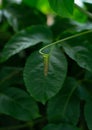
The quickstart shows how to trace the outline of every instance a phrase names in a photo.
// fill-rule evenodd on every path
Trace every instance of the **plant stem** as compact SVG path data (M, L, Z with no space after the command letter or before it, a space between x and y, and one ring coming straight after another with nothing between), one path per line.
M45 46L39 50L39 53L43 55L45 55L45 53L43 51L47 48L60 43L66 41L77 37L80 36L87 34L92 32L92 30L87 30L89 31L85 31L71 36L67 37L63 39L61 39L57 41Z

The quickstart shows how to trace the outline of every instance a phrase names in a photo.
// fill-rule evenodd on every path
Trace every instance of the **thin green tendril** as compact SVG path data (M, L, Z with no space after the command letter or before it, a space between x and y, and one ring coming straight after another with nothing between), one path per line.
M39 50L39 53L44 56L45 55L47 54L43 52L46 48L48 48L52 46L63 42L77 37L80 36L87 34L92 32L92 30L87 30L89 31L85 31L71 36L67 37L63 39L61 39L57 41L45 46Z
M49 52L48 54L43 52L45 49L52 46L63 42L77 37L80 36L87 34L92 32L92 30L90 30L80 33L67 37L63 39L61 39L57 41L45 46L39 50L39 53L43 56L44 62L44 74L46 77L48 73L49 63Z

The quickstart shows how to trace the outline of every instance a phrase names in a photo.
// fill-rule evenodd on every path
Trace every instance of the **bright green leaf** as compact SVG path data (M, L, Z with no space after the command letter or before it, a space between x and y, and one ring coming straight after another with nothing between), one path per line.
M71 19L75 20L76 22L81 23L87 22L87 16L77 8L74 8L73 15L72 14Z
M45 130L80 130L80 129L74 126L66 124L61 124L57 125L53 124L49 124L44 128L42 129Z
M48 14L52 13L52 11L49 4L48 0L38 0L37 7L40 11L46 14Z
M67 63L66 59L64 55L60 49L55 47L51 52L50 54L49 61L49 68L47 76L44 75L44 66L43 59L42 55L41 55L37 52L33 52L35 53L31 54L26 63L24 70L24 78L25 84L27 88L27 89L31 95L33 97L38 101L42 102L43 103L44 103L49 99L55 95L56 95L57 91L58 93L60 89L61 89L66 76L67 68Z
M36 8L42 12L46 14L51 13L51 8L50 8L48 0L34 0L36 1L32 0L22 0L23 2L24 3L29 6L31 7L35 7Z
M13 37L12 38L4 47L3 51L2 52L0 61L2 62L5 61L12 56L21 51L22 51L22 50L35 45L41 42L48 43L50 43L52 40L52 34L50 30L45 26L37 25L39 26L33 26L21 31L18 33Z
M11 87L12 88L7 88L1 91L0 94L0 113L1 113L12 116L13 117L17 119L25 121L34 119L39 117L40 116L39 113L38 108L36 103L26 92L22 90L17 88Z
M78 83L72 78L68 78L65 82L65 83L62 89L55 97L50 100L49 100L48 104L47 113L49 122L57 123L55 122L59 123L63 121L67 123L67 122L76 125L78 121L80 112L79 108L80 108L79 104L80 104L79 100L75 93L76 88L78 87Z
M65 17L72 15L73 13L74 0L49 0L50 5L51 7L57 14L62 16Z

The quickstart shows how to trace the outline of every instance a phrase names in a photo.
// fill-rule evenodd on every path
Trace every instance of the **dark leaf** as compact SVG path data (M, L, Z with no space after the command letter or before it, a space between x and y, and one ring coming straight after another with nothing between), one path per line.
M42 129L45 130L80 130L80 129L74 126L66 124L61 124L57 125L53 124L49 124L44 128Z
M33 52L35 53L31 54L26 63L26 65L24 69L24 78L25 84L27 88L27 89L32 96L33 97L38 101L42 102L43 103L44 103L49 99L55 95L56 95L57 91L58 93L60 89L61 89L66 76L67 68L67 63L66 59L64 55L60 49L55 47L56 48L52 49L51 53L49 55L49 59L48 68L49 66L48 70L47 75L44 74L44 63L42 55L41 55L37 52ZM47 67L45 68L46 70L47 68Z
M59 123L63 121L67 123L67 122L76 125L78 121L80 112L79 107L80 109L80 103L78 98L75 93L75 91L78 86L78 84L75 79L71 78L68 78L65 82L65 83L61 91L53 98L48 102L48 106L47 111L49 123L50 122L56 123L55 122Z
M62 44L63 47L67 55L74 60L75 60L80 67L87 69L87 70L92 72L92 49L91 36L92 34L88 34L87 36L81 37L74 39Z
M39 117L40 116L39 113L37 105L35 101L23 90L17 88L11 87L12 88L7 88L2 90L0 93L0 113L1 113L12 116L13 117L17 119L25 121L34 119Z
M4 47L4 48L1 54L1 58L0 60L1 62L5 61L9 58L17 53L18 53L23 50L27 48L35 45L41 42L48 43L50 43L52 40L52 34L50 30L45 26L37 25L39 26L32 26L26 29L21 31L14 36L12 38Z

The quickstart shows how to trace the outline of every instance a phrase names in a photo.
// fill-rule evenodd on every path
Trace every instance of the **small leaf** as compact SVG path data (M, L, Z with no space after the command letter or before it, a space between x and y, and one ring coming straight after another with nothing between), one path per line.
M49 0L50 5L51 7L57 14L62 16L65 17L69 16L73 14L73 10L74 0Z
M79 105L80 103L78 98L75 93L75 91L78 86L78 84L75 79L71 78L68 78L65 82L64 86L63 87L59 93L54 97L50 100L49 100L47 109L47 113L49 122L53 123L57 123L55 122L59 123L63 121L67 123L71 123L75 125L77 124L79 117L80 112L79 111L80 106Z
M12 88L7 88L2 90L0 93L0 113L1 113L12 116L13 117L17 119L25 121L34 119L39 117L40 116L39 113L38 108L36 103L26 92L22 90L17 88L11 87Z
M64 55L60 49L55 47L51 52L49 58L49 63L48 74L46 75L44 75L44 64L42 55L41 55L37 52L33 52L35 53L31 54L26 63L24 70L24 78L25 84L27 88L27 89L31 95L33 97L38 101L42 102L43 104L49 99L55 95L56 95L57 91L58 93L60 89L61 89L66 76L67 68L67 63L66 59Z
M67 124L58 124L60 125L52 124L48 124L47 126L42 129L45 130L80 130L80 129L74 126Z
M39 42L50 43L52 40L52 34L50 30L45 26L37 25L39 26L33 26L21 31L14 36L4 47L4 48L2 52L0 61L2 62L7 60L8 59L12 56L21 51L22 51L22 50L35 45L39 43Z
M90 130L92 130L92 115L91 117L92 113L92 98L91 101L88 101L85 106L84 113L85 113L85 117L87 124L87 125L89 129Z

